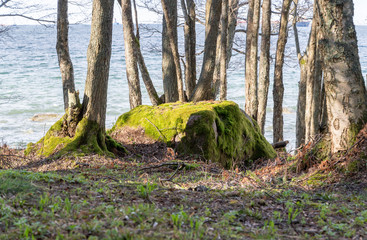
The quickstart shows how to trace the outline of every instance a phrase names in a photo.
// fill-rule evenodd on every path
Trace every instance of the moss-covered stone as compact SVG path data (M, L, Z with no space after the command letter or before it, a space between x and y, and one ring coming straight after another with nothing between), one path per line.
M131 127L141 127L145 129L145 134L157 140L163 141L170 145L174 146L179 154L194 154L199 155L208 160L219 162L225 167L231 167L234 161L241 161L254 160L262 157L271 158L277 155L272 147L262 135L256 122L249 117L245 115L236 103L230 101L216 102L212 102L186 103L169 103L156 106L140 106L120 116L113 127L109 132L113 133L115 131L126 126Z
M51 155L58 157L68 153L79 154L84 154L95 153L103 155L107 154L113 156L113 153L123 153L127 151L123 147L108 136L102 130L98 123L88 120L84 118L77 124L74 136L73 137L65 136L65 133L63 124L65 118L63 117L52 126L43 138L39 140L36 144L28 144L25 154L35 153L37 155L47 157Z

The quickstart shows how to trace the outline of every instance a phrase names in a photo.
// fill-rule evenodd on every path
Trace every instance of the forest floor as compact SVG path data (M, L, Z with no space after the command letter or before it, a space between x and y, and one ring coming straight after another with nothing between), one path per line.
M22 150L11 149L4 145L0 149L0 239L367 239L367 171L341 172L339 166L359 157L362 152L367 153L367 133L362 131L355 145L343 155L324 162L318 162L312 158L311 146L306 146L295 155L280 153L276 159L257 161L251 167L226 170L213 163L195 160L193 157L181 158L176 157L173 150L164 145L145 138L137 133L128 131L121 136L129 136L118 140L124 143L130 154L122 158L111 158L92 155L81 157L66 156L59 159L39 159L35 157L24 157Z

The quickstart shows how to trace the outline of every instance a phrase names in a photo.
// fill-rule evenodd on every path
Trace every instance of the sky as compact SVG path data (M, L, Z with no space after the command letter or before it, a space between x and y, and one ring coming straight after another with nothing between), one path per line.
M355 11L354 22L357 25L367 25L367 0L354 0ZM79 6L72 5L68 8L70 13L75 13L70 16L69 21L72 23L81 21L90 14L90 10L85 10L85 5ZM161 20L161 18L151 13L144 9L139 9L138 15L140 23L151 23L156 22ZM36 24L36 23L23 18L15 17L0 17L0 24L9 25L18 24L16 25L27 24ZM50 9L56 9L57 5L57 0L29 0L26 4L40 4ZM116 2L115 7L115 21L121 23L121 13L120 8ZM46 12L39 12L32 15L36 17L43 16L55 10ZM5 14L4 9L0 8L0 15ZM92 2L91 0L84 2Z

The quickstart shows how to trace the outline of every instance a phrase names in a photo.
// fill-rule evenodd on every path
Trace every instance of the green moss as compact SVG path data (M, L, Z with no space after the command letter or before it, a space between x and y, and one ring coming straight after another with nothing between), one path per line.
M232 166L234 160L252 160L262 157L272 158L276 155L275 151L262 135L256 122L249 118L241 111L236 103L229 101L222 102L176 103L163 104L155 107L151 106L140 106L120 116L114 126L109 132L113 132L125 126L134 127L140 127L144 128L147 135L157 140L161 140L169 144L174 143L178 140L176 147L179 153L186 154L200 154L204 159L220 162L223 166L228 167Z
M113 156L109 149L126 152L126 151L122 146L115 142L103 132L98 123L83 118L78 124L75 133L74 137L63 136L62 131L63 118L62 118L54 124L42 139L35 144L28 144L27 146L26 153L34 152L38 155L47 157L53 155L59 157L65 154L71 153L79 155L82 154L96 153L102 155L108 155Z

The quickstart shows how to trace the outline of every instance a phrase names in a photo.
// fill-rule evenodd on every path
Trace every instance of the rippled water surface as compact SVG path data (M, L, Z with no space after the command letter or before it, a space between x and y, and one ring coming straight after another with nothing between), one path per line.
M14 26L9 33L10 37L0 38L0 60L0 141L9 144L14 147L23 147L29 142L38 141L58 118L49 118L38 120L34 116L42 114L63 114L63 106L61 80L55 48L56 42L56 28L46 28L42 26ZM129 110L128 89L125 71L124 52L121 25L114 25L113 45L108 93L107 128L112 127L118 116ZM284 104L284 137L294 145L295 137L295 124L298 89L299 71L295 54L293 39L291 35L287 45L288 56L284 70L284 83L285 87ZM86 73L86 53L89 39L90 25L72 25L70 29L70 52L74 66L76 87L80 90L82 97ZM153 48L160 45L160 35L149 37L150 30L143 30L141 42L147 66L158 92L163 93L161 81L161 53ZM236 102L244 108L244 55L237 54L233 57L228 78L228 98ZM367 26L357 26L357 31L359 42L359 52L361 60L363 75L367 75ZM272 143L272 87L269 92L269 98L266 128L266 137ZM300 35L303 48L307 40L308 28L300 28ZM143 104L150 104L149 100L143 86ZM199 30L199 37L198 42L202 41L203 29ZM273 37L273 53L276 41ZM200 56L197 62L200 63Z

